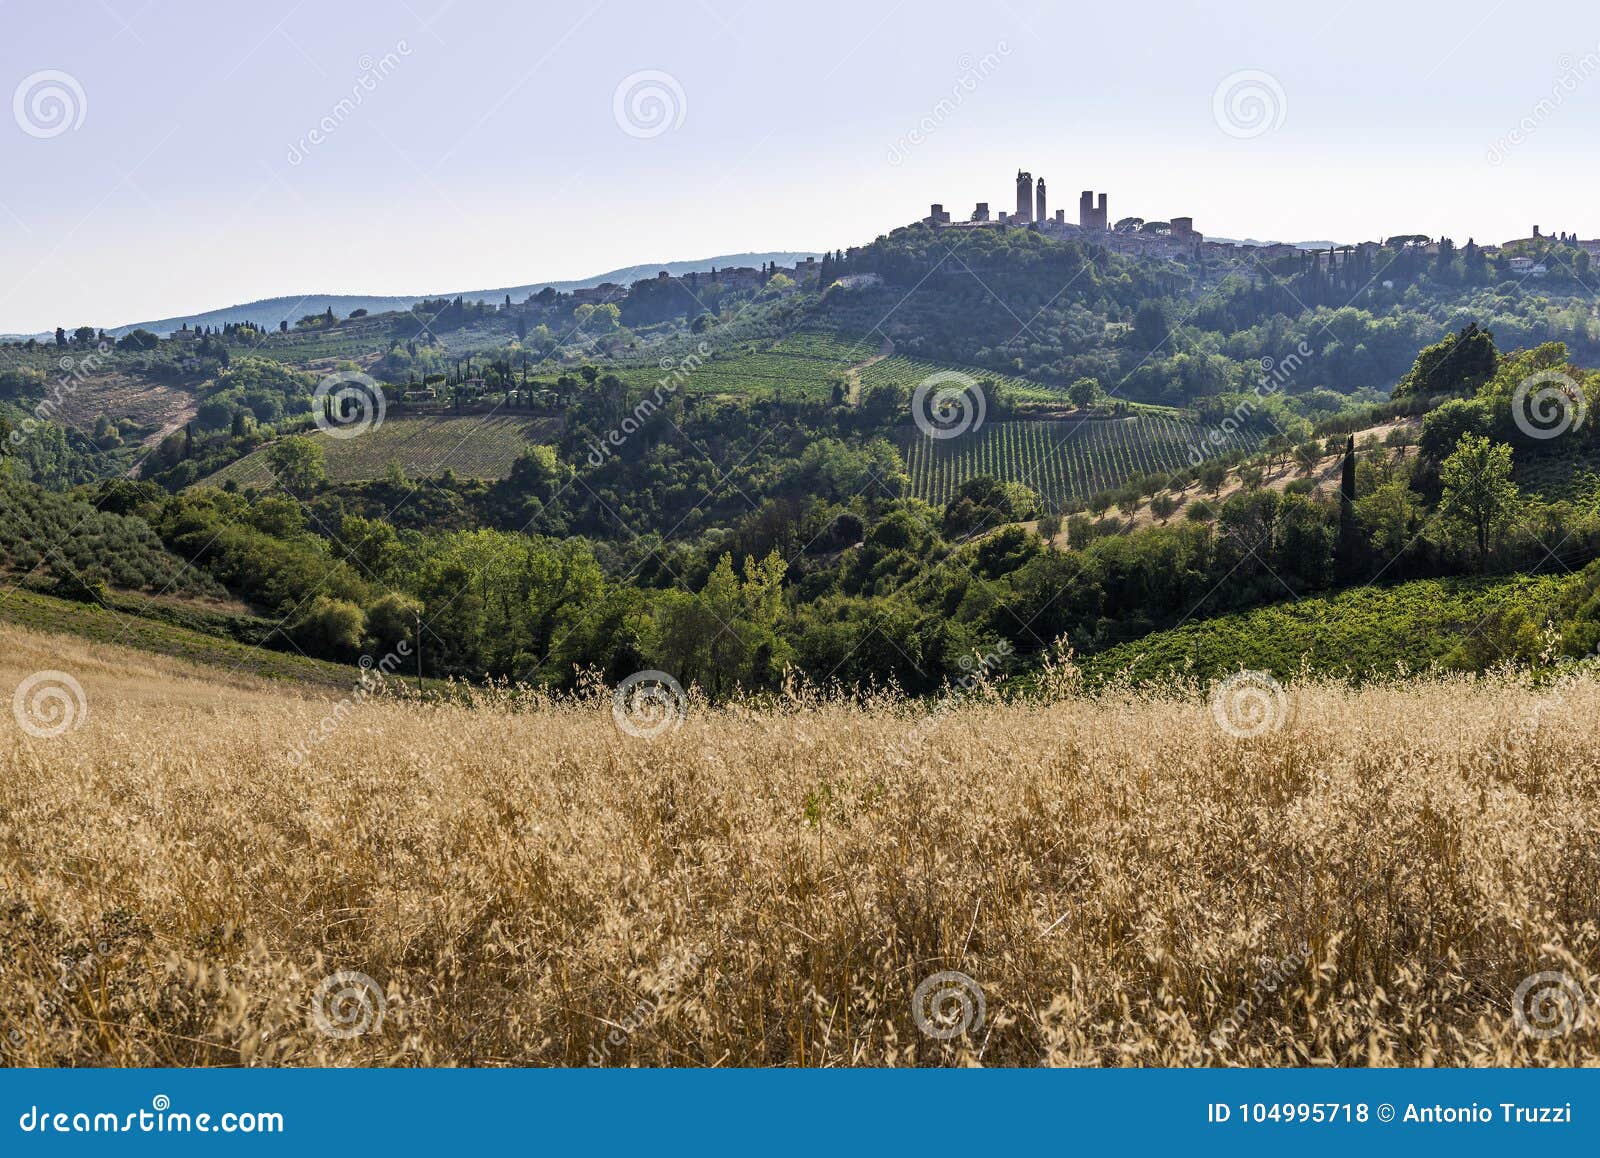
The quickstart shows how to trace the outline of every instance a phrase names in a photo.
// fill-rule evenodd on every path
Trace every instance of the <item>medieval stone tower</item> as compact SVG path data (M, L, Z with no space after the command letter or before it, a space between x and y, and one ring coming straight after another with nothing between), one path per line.
M1079 224L1082 229L1105 231L1108 227L1108 216L1107 195L1103 193L1099 194L1097 207L1095 201L1095 193L1091 190L1085 190L1080 194L1079 209Z
M1033 218L1034 189L1032 175L1028 172L1019 170L1016 181L1016 221L1022 225L1031 222Z
M1036 209L1035 220L1041 224L1047 221L1047 208L1046 183L1042 176L1037 179L1036 194Z

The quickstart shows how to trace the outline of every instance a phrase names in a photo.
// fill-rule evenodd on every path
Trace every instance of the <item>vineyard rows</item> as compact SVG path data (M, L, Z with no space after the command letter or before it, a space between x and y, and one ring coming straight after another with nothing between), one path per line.
M389 418L379 427L348 439L335 439L314 430L309 436L324 450L326 477L335 483L381 478L390 460L397 460L410 478L436 477L448 468L462 478L498 479L507 477L519 454L530 444L553 441L559 432L559 420L511 415L426 417L422 418ZM271 485L272 480L264 446L203 480L203 485L219 485L232 479L242 487Z
M1190 468L1190 452L1212 429L1193 421L1165 414L1147 414L1125 419L995 422L955 438L933 439L912 428L903 451L914 496L936 504L948 502L964 482L987 474L1005 482L1020 482L1037 492L1053 508L1115 488L1142 474L1171 475ZM1223 445L1228 452L1253 450L1262 432L1242 429L1228 435Z
M861 370L861 384L864 391L882 383L913 388L932 375L951 373L954 368L894 355ZM966 375L979 382L991 381L1013 401L1038 401L1062 404L1065 400L1063 390L1026 379L975 367L965 367L955 371Z
M822 331L798 331L763 349L739 348L719 350L691 372L678 388L686 393L725 394L750 393L766 396L778 388L791 397L826 398L834 381L852 366L860 366L859 381L863 392L883 383L912 389L931 375L951 372L955 368L898 356L879 357L881 342L875 337L852 339ZM1013 400L1063 404L1063 390L1023 378L974 367L957 369L977 381L992 381ZM649 388L671 374L671 366L641 365L613 370L633 389Z
M698 394L750 394L768 398L776 390L792 400L802 397L821 400L829 396L833 383L852 365L866 360L876 353L876 344L866 342L852 343L825 333L807 331L792 334L764 349L742 344L715 350L709 357L689 367L686 376L673 384L676 392ZM672 383L674 368L692 347L666 355L665 365L658 363L609 368L632 390L649 390L665 379Z

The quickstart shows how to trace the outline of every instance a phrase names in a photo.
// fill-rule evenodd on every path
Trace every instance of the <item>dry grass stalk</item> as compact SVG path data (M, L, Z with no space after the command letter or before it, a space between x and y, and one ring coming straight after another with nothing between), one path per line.
M90 705L83 727L51 740L0 727L0 1047L18 1064L1220 1065L1593 1063L1600 1054L1593 973L1600 944L1600 681L1582 677L1552 696L1515 680L1444 678L1365 690L1308 682L1289 689L1292 712L1281 728L1250 740L1226 735L1194 689L1073 696L1052 704L957 703L907 745L917 714L888 700L856 705L800 695L771 707L693 705L681 727L650 741L621 733L606 701L488 693L454 705L365 700L297 765L289 753L333 704L170 662L8 629L0 630L0 692L42 667L73 672ZM967 973L983 988L982 1028L943 1042L918 1031L910 999L920 980L941 969ZM1535 1038L1515 1025L1510 1001L1522 978L1559 970L1587 995L1588 1016L1560 1035ZM339 969L375 978L364 1034L332 1037L308 1017L319 981ZM358 1027L364 1007L347 999L334 1024Z

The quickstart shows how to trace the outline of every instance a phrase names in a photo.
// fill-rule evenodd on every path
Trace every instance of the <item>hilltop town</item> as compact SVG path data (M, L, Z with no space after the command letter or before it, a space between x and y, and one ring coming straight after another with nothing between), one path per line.
M1111 221L1107 193L1084 189L1079 195L1076 221L1068 221L1065 208L1051 209L1045 178L1019 168L1015 181L1015 210L991 212L990 202L977 202L967 220L956 220L943 203L933 203L920 224L951 230L1027 228L1051 237L1089 243L1129 255L1190 261L1200 266L1242 257L1267 261L1305 251L1308 247L1276 242L1262 245L1206 239L1189 216L1174 216L1164 220L1129 216ZM1548 263L1524 250L1541 250L1551 246L1571 246L1593 258L1600 257L1600 239L1580 240L1575 232L1544 233L1534 224L1531 236L1482 247L1469 237L1467 244L1488 258L1502 256L1507 273L1540 278L1549 272ZM1322 263L1342 263L1354 254L1400 243L1433 255L1454 250L1450 239L1405 233L1380 241L1330 247L1320 251Z

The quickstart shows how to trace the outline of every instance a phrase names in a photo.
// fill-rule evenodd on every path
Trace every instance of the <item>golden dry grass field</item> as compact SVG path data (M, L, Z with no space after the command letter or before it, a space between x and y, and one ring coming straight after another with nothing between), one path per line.
M69 672L84 691L69 731L33 736L0 709L0 1042L10 1064L747 1065L1441 1065L1595 1063L1600 928L1600 681L1584 675L1542 692L1514 680L1443 679L1361 690L1314 682L1287 688L1279 726L1253 738L1229 734L1194 689L1079 697L1064 683L1053 702L998 703L978 688L935 713L886 700L855 706L800 697L764 707L691 704L681 725L649 740L618 728L608 695L567 701L480 694L472 702L416 704L382 696L322 699L166 660L0 627L0 693L42 670Z

